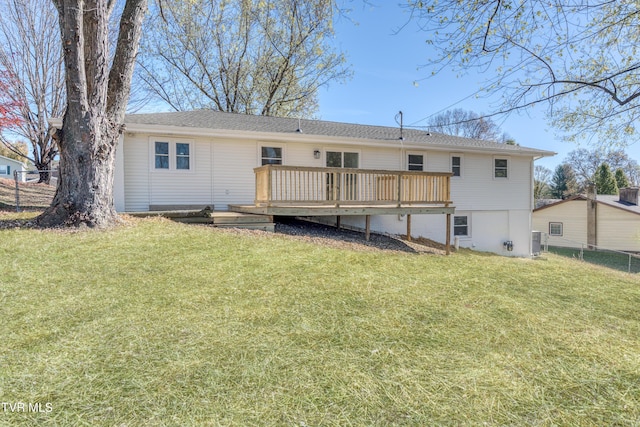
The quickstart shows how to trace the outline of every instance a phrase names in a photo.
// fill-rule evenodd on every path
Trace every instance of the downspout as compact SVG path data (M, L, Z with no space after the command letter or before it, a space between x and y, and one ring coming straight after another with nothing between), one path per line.
M595 183L591 182L587 186L587 242L589 249L595 249L597 245L597 191Z

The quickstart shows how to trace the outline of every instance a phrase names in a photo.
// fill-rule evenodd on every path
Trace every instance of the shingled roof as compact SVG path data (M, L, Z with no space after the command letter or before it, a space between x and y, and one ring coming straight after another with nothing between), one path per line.
M615 208L624 210L635 214L640 215L640 206L623 201L621 201L619 195L596 195L596 202ZM581 194L579 195L575 195L563 200L558 200L552 203L545 204L534 209L534 211L537 211L555 207L562 204L573 201L584 201L588 200L587 196Z
M231 130L277 134L297 134L365 140L375 142L385 142L400 141L401 132L399 127L389 127L292 118L261 116L222 112L210 110L197 110L192 111L126 115L125 125L147 125L169 127L182 127L198 129L225 130ZM420 130L406 128L402 130L403 143L430 146L445 146L451 149L479 149L504 152L510 152L514 154L531 154L539 156L550 156L556 153L547 151L489 141L465 138Z

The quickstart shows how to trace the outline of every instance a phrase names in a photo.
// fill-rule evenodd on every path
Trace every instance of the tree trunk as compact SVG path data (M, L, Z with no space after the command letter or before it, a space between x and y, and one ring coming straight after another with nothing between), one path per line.
M113 201L113 185L115 161L115 151L122 128L141 31L142 23L147 7L147 0L127 0L121 15L118 39L113 62L109 70L109 16L115 4L114 0L52 0L58 10L65 62L67 97L67 105L62 127L56 134L60 156L60 172L58 187L51 206L37 219L41 226L78 226L82 224L92 227L105 227L115 224L118 220Z
M58 186L52 204L39 218L39 224L43 226L77 226L83 224L93 227L105 227L118 223L113 201L113 187L115 152L119 136L119 132L99 117L92 116L89 112L81 123L70 123L66 115L61 132L65 143L60 145L60 169Z
M40 162L35 163L36 168L39 172L39 178L38 183L50 184L51 176L50 167L51 167L49 162L49 164Z

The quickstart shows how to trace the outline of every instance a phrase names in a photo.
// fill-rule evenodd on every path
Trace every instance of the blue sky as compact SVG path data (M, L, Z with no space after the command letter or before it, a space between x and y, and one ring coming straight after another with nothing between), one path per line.
M452 108L460 108L486 114L493 111L487 100L473 96L489 76L472 73L461 78L456 77L455 73L442 73L435 77L425 78L431 74L431 68L420 68L427 60L431 52L425 42L427 36L411 23L398 32L396 31L407 22L408 16L395 0L370 0L368 6L358 2L351 3L353 9L349 16L355 23L343 18L338 19L335 25L336 32L335 43L345 53L353 71L353 78L342 84L335 83L320 92L318 117L323 120L390 126L396 126L395 115L403 110L405 125L425 125L427 117ZM567 153L582 146L562 141L556 137L554 130L546 123L544 107L539 107L526 113L512 114L508 118L495 117L494 121L521 145L529 147L558 152L556 156L535 162L552 169L563 160ZM640 144L636 144L625 149L630 156L640 162Z

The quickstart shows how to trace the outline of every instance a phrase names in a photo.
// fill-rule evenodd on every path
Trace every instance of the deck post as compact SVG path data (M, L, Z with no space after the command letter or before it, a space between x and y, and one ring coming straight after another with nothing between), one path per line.
M450 247L451 227L451 214L447 214L446 217L446 255L450 255Z
M397 187L397 207L400 207L402 204L402 180L403 176L401 172L396 175L398 180Z
M341 217L339 214L336 218L336 228L339 229L341 228Z
M366 215L365 218L365 240L368 241L370 240L370 215Z
M411 241L411 214L407 214L406 216L407 220L407 241Z

